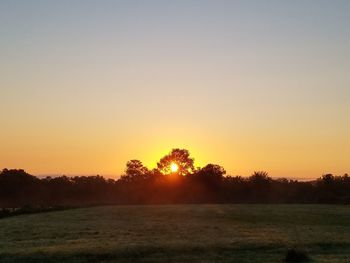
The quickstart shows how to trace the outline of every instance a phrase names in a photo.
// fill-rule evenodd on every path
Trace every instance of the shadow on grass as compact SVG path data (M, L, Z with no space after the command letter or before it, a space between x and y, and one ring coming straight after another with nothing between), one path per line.
M228 247L178 247L174 248L154 247L134 247L105 252L101 251L81 252L64 252L56 253L42 252L15 254L0 254L0 262L4 263L23 262L29 263L40 262L56 263L59 262L72 262L76 263L89 262L163 262L167 261L172 262L255 262L280 262L286 250L281 247L265 246L257 246L255 247L230 248Z
M178 246L172 247L138 246L123 248L112 250L110 248L103 251L103 249L98 249L87 251L73 251L51 252L45 251L29 253L0 253L0 263L26 262L27 263L46 262L50 263L67 262L77 263L94 262L116 262L120 263L133 262L229 262L234 263L257 262L261 263L268 262L313 262L313 259L320 258L331 254L333 259L347 257L350 253L350 243L345 243L333 244L329 247L327 243L322 243L307 247L307 249L301 248L294 248L288 249L287 246L274 244L265 246L253 245L236 247L212 246L208 247L202 246Z
M298 249L292 248L293 249L288 249L286 254L285 261L285 262L294 263L305 262L309 262L311 259L307 251L306 251L302 249Z

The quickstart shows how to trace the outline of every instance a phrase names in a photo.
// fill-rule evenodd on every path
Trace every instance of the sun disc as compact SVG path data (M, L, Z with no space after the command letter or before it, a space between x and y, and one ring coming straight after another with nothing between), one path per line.
M171 163L170 169L172 170L170 171L174 173L178 171L178 165L175 163Z

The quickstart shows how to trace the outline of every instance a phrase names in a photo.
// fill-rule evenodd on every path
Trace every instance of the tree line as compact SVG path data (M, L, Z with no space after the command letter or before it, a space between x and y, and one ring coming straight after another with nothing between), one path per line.
M131 160L127 162L125 173L117 180L105 178L101 176L80 176L70 177L64 176L40 178L31 175L20 169L3 169L0 173L0 208L11 208L15 209L25 207L38 208L61 207L74 207L92 205L121 204L189 204L214 203L317 203L350 204L350 178L347 174L340 176L335 176L331 174L326 174L316 180L305 182L283 178L279 179L272 179L265 171L254 172L250 177L234 176L227 176L224 168L215 164L209 164L201 168L194 168L194 161L186 149L173 149L170 153L162 158L158 163L156 168L151 170L146 167L138 160ZM176 171L171 170L171 164L176 164Z

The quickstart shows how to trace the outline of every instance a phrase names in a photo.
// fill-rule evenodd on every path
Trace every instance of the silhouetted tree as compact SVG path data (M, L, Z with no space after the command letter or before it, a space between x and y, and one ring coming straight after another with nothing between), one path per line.
M269 177L267 172L263 171L257 171L259 172L254 172L248 179L249 182L251 187L250 191L250 195L252 198L251 202L267 202L271 193L270 191L272 179Z
M40 195L39 197L40 189L40 180L21 169L3 169L0 175L0 205L4 206L17 207L31 204L31 203L40 201Z
M190 154L188 150L184 149L173 149L170 153L163 157L157 164L158 169L164 174L168 174L171 173L171 163L175 163L178 167L177 175L185 176L191 173L195 170L194 165L194 159L190 157Z
M134 159L127 162L126 166L125 175L123 175L121 176L121 180L129 182L137 180L141 180L146 178L148 174L149 171L148 168L143 165L141 161L137 160Z
M24 210L26 211L58 207L95 205L106 204L164 204L187 203L345 203L350 204L350 177L346 174L342 176L335 176L331 174L326 174L314 181L303 182L283 178L273 179L265 171L255 172L249 177L235 176L225 176L225 169L219 165L209 164L201 168L194 169L194 161L186 149L173 149L170 153L162 158L157 165L157 169L149 170L138 160L130 160L126 165L125 174L118 180L106 179L101 176L81 176L69 177L65 176L40 178L31 175L20 169L3 169L0 173L0 217L8 215L12 211ZM178 173L171 174L170 165L174 162L178 165Z
M224 176L226 172L224 168L218 165L214 164L209 164L204 167L197 170L190 178L193 178L192 183L193 191L197 191L196 196L197 201L200 200L206 202L223 202L222 198L220 198L222 194L221 190Z
M202 168L197 171L196 175L201 177L202 178L207 178L211 180L221 180L226 173L225 169L222 166L214 164L207 164L206 166Z

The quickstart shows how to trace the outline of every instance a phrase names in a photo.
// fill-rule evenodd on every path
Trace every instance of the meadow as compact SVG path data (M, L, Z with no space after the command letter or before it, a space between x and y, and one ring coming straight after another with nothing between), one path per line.
M292 249L303 251L312 262L350 262L350 207L343 205L160 205L158 206L107 206L83 208L61 211L22 215L0 219L0 262L284 262L287 250Z

